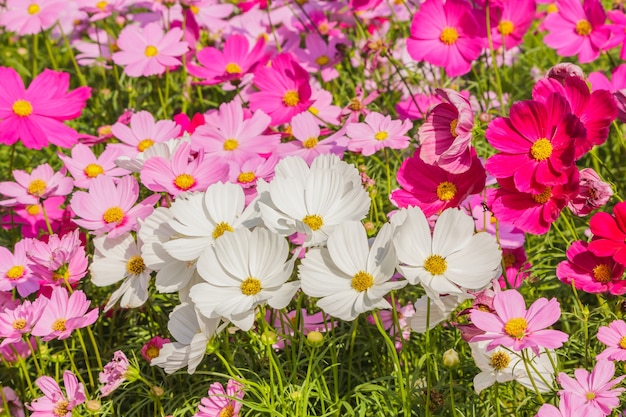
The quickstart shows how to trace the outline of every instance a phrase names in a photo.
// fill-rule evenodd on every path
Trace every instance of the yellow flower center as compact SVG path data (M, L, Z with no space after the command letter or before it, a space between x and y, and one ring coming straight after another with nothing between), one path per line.
M145 52L144 53L146 57L153 57L157 55L158 54L158 50L155 46L151 45L150 45L145 48Z
M454 184L447 181L443 181L445 182L440 183L437 187L436 193L438 198L442 201L450 201L455 197L457 190L456 186Z
M38 197L42 195L45 191L47 187L47 185L45 181L40 179L36 179L32 181L31 181L27 189L27 192L32 195Z
M489 365L496 370L501 370L506 368L509 364L511 359L509 354L503 351L498 351L491 355L489 362Z
M196 184L196 180L195 179L192 175L188 174L181 174L176 177L174 181L174 185L179 189L183 191L186 191L192 187Z
M257 279L252 277L248 277L242 282L241 286L241 290L243 294L248 296L258 294L261 290L261 282Z
M623 336L620 340L618 344L621 349L626 349L626 336Z
M101 10L101 11L105 11L106 7L108 4L108 2L106 1L100 1L94 6L97 8Z
M443 274L447 269L447 263L445 259L439 255L431 255L425 260L424 264L424 268L434 276Z
M52 278L55 282L61 280L67 281L69 279L70 275L68 264L64 264L55 271L53 272L52 277Z
M234 415L234 406L229 404L221 410L218 416L219 417L233 417Z
M5 275L7 279L12 280L16 280L20 278L24 275L25 270L24 266L18 265L12 267L7 271Z
M16 330L23 330L26 326L27 323L25 319L21 318L17 319L13 322L13 328Z
M576 23L576 27L575 30L578 35L583 36L588 36L590 35L592 31L592 27L589 21L585 19L582 19Z
M514 24L509 20L503 20L499 23L498 28L498 30L501 35L506 36L510 35L514 30Z
M363 110L364 107L360 100L357 98L352 98L349 103L348 108L353 111L359 111Z
M321 66L327 65L330 61L330 58L326 55L321 55L315 60L318 65Z
M221 222L216 225L216 226L212 234L213 239L215 240L222 236L225 232L233 232L233 228L227 223L225 222Z
M153 345L150 345L146 350L145 354L151 359L153 359L159 356L160 350L160 349Z
M376 133L374 137L375 137L376 140L381 141L385 140L388 136L388 133L385 131L380 131Z
M306 215L302 220L312 231L316 231L320 229L323 225L323 220L321 216L317 215Z
M311 137L306 140L303 143L304 148L310 149L316 147L318 143L318 139L315 137Z
M455 138L458 137L456 130L458 123L458 119L453 119L450 125L450 131L451 135Z
M532 198L535 202L540 204L544 204L548 201L549 201L552 195L551 191L551 187L546 187L542 193L540 194L534 194L533 193Z
M99 127L97 130L99 136L107 136L112 134L112 126L110 125L106 125Z
M26 205L25 209L26 211L29 215L34 216L38 215L41 211L41 207L38 205Z
M104 174L104 170L101 166L97 164L91 163L86 166L84 170L85 175L90 178L94 178L102 174Z
M232 62L227 64L225 69L226 73L231 74L238 74L242 73L242 70L240 66L236 63L235 63Z
M117 205L106 210L103 215L103 221L108 224L113 223L121 223L125 216L124 211L119 207Z
M548 13L554 13L558 12L558 8L555 3L552 3L548 5L546 10L547 10Z
M300 102L300 98L298 92L294 90L288 90L285 94L282 99L283 102L286 106L291 107L297 106Z
M141 140L137 146L137 150L140 152L144 152L147 149L154 145L154 141L150 139L143 139L142 142Z
M198 7L194 5L192 5L191 7L190 5L190 10L191 10L193 14L198 14L199 12L199 7Z
M538 161L542 161L547 159L552 155L553 148L552 144L547 139L543 138L536 141L531 147L531 154L534 159Z
M527 321L523 318L519 317L515 318L509 320L506 324L504 328L505 333L514 338L518 339L522 339L525 335L526 330L528 326Z
M232 151L238 148L238 141L235 139L227 139L224 143L223 145L223 149L226 151Z
M446 45L450 45L454 44L457 40L459 36L458 32L455 28L449 27L445 27L447 28L444 28L439 37L440 41Z
M515 263L516 259L515 255L511 253L505 253L507 254L503 254L503 262L505 267L510 267Z
M33 3L29 5L27 9L28 14L32 15L37 14L40 10L40 6L37 4Z
M133 256L127 263L126 268L128 273L135 275L139 275L140 274L144 271L145 267L144 261L143 260L141 256Z
M320 110L315 107L311 106L308 110L310 110L308 111L314 115L318 115Z
M55 405L53 409L53 411L54 415L59 416L66 416L69 411L68 409L69 403L67 400L61 399Z
M593 276L595 280L602 283L606 283L611 281L612 279L612 275L611 270L608 265L604 264L599 264L593 268Z
M351 283L352 288L359 292L363 292L373 286L374 279L372 275L364 271L359 271L353 276Z
M66 329L66 320L61 318L60 318L56 320L55 320L52 325L52 330L55 331L65 331Z
M596 393L592 392L587 392L585 395L586 399L590 401L596 398Z
M253 182L256 178L256 175L252 172L243 172L239 174L238 178L238 182L243 183L249 183Z

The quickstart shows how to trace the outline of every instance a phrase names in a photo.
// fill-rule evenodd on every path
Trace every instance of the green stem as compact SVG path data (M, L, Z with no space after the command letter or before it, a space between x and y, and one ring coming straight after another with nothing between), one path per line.
M536 384L535 379L533 375L529 366L529 362L527 352L528 351L522 350L522 360L524 364L527 374L536 393L537 397L541 403L541 404L545 403L545 401L540 393Z
M31 353L31 357L33 358L33 362L35 365L37 372L38 375L41 376L43 375L41 366L40 366L38 358L35 350L31 342L29 337L25 337L27 343L30 349Z
M71 46L67 37L64 32L59 21L57 24L58 27L70 54L70 57L77 75L79 79L81 86L86 86L87 82L84 76L81 71L74 54L72 46Z
M24 376L24 379L26 379L29 389L33 398L36 396L30 376L26 367L26 365L24 359L20 354L15 348L16 347L11 346L18 360L18 363L22 372Z
M454 391L453 374L452 370L449 370L449 379L450 393L449 395L450 399L450 403L452 414L453 417L456 417L457 415L454 397Z
M45 223L48 231L49 236L50 235L54 234L51 224L44 205L43 202L38 205L41 207L44 218Z
M67 343L67 339L63 340L64 347L71 365L72 370L76 376L85 387L86 395L88 399L90 397L89 396L86 389L86 384L82 375L79 371L77 366L74 360L74 356L69 347ZM94 385L93 380L91 380L91 374L89 374L91 387L95 386Z
M58 70L58 66L56 60L52 51L52 49L49 38L46 33L40 32L43 33L44 42L47 50L48 55L52 64L52 66L54 70ZM39 36L39 34L38 34L34 36Z
M491 31L490 12L489 2L487 2L486 11L486 20L487 34L490 53L492 61L491 64L496 80L496 86L499 100L500 104L500 114L506 114L506 106L503 100L503 94L501 82L498 65L497 66L496 56L493 44L493 40L491 35Z

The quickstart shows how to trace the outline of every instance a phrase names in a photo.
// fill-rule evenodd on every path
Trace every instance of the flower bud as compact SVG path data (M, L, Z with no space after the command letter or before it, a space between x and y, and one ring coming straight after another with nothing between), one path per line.
M460 362L459 356L457 352L453 349L449 349L443 353L443 365L448 368L452 368L458 365Z
M323 335L321 332L317 331L312 331L307 334L307 340L311 346L316 347L320 347L323 343Z

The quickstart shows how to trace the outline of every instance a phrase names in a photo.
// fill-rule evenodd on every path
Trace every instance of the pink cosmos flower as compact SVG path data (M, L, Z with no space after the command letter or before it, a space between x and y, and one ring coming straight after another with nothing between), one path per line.
M527 262L527 258L526 253L523 247L513 249L505 248L502 249L502 253L504 270L498 281L502 289L512 288L515 289L519 288L522 284L522 282L530 276L529 271L531 267L531 264Z
M277 125L289 122L292 117L308 109L311 105L311 89L308 72L298 64L291 54L283 53L272 59L270 67L265 66L257 68L254 74L254 84L260 91L249 95L251 111L261 110L270 116L272 125Z
M184 32L179 28L173 28L164 33L160 23L155 22L147 24L143 29L135 25L128 25L122 30L117 41L120 51L114 53L112 57L115 64L124 66L124 72L131 77L137 77L163 74L168 67L175 67L181 64L179 57L189 50L187 43L180 40Z
M578 417L582 416L589 417L604 417L605 414L594 408L586 406L585 405L586 400L584 400L579 396L574 395L568 392L563 392L560 397L558 410L555 406L548 404L543 404L538 411L535 417Z
M293 117L291 124L291 132L295 140L282 144L279 151L283 155L296 155L301 157L310 165L315 157L321 154L333 153L341 157L346 148L347 139L344 135L345 131L343 129L328 137L322 140L320 139L321 131L315 117L309 112L303 112Z
M69 371L64 371L63 376L65 395L59 385L54 379L48 376L40 376L35 382L42 392L44 396L34 400L27 408L32 411L31 417L48 417L52 416L59 417L71 417L73 409L78 405L82 404L86 400L85 389L82 383L79 383L75 375Z
M118 184L112 177L100 176L94 179L88 192L78 191L74 193L70 203L78 218L74 220L78 225L92 231L96 235L107 233L110 238L116 237L125 232L136 229L138 217L142 219L152 213L154 203L161 197L157 194L152 195L133 207L139 195L139 186L136 179L131 176L125 176L119 179Z
M607 348L602 352L596 356L596 360L601 360L622 361L626 360L626 323L622 320L614 320L607 326L601 326L598 330L597 337L599 341L607 345Z
M498 346L509 347L516 351L530 347L538 356L540 348L552 349L561 347L568 338L567 334L557 330L550 330L545 328L556 322L561 314L559 302L555 299L541 298L535 301L527 311L523 297L517 290L508 290L494 294L494 307L495 313L481 311L476 309L471 311L471 320L474 325L486 333L473 337L471 342L490 341L487 350L491 350Z
M348 150L355 152L359 152L365 156L373 155L376 152L384 148L399 149L403 149L408 147L410 139L406 134L412 127L412 122L408 120L392 120L390 116L385 116L377 112L373 112L365 116L365 123L351 123L346 126L346 135L351 138L348 144Z
M97 320L98 316L98 309L95 308L88 312L90 303L83 291L79 290L75 291L69 297L66 287L58 286L53 289L50 298L45 307L45 312L36 323L32 330L33 336L43 336L44 341L56 339L62 340L68 338L74 330L89 326Z
M31 238L35 238L39 237L41 233L49 233L45 221L44 210L54 233L58 232L65 212L65 210L60 207L65 204L65 196L54 196L44 200L39 204L13 206L13 216L10 215L3 217L0 221L9 229L13 223L14 226L22 225L20 231L23 237Z
M104 366L103 371L99 373L99 382L103 384L100 388L101 396L104 397L109 395L123 383L126 379L126 374L130 366L129 362L125 354L120 350L114 352L114 356L112 360Z
M420 145L420 158L429 165L436 165L453 174L459 174L465 172L470 168L472 161L472 153L469 148L472 138L472 130L474 126L474 116L468 100L456 91L449 89L438 89L437 93L443 99L443 103L437 105L429 111L425 121L418 130Z
M620 202L613 207L614 216L604 212L598 212L591 218L589 224L593 238L589 245L590 251L599 256L612 256L615 261L626 266L626 202Z
M100 156L96 157L92 150L88 146L79 143L71 149L71 157L60 153L58 155L74 178L74 186L82 188L89 188L92 180L100 175L105 175L113 177L117 177L125 175L129 173L127 170L117 167L115 160L122 155L123 151L120 147L107 147Z
M235 9L232 4L223 4L214 0L193 0L191 3L190 9L197 23L211 33L219 33L228 26L227 18L232 14Z
M622 60L626 60L626 15L623 11L615 9L607 12L607 16L612 23L606 26L611 31L611 35L608 41L603 47L604 50L609 50L621 44L620 59Z
M63 4L63 0L7 0L0 15L0 26L4 26L7 32L14 32L21 36L28 35L33 35L46 30L53 26L58 20Z
M19 204L30 205L40 204L40 200L53 196L63 196L69 194L73 188L73 182L71 178L65 176L66 172L65 167L55 173L48 163L35 167L30 174L25 171L19 170L13 170L12 174L16 182L0 182L0 193L13 198L0 201L0 205L5 206L14 206Z
M6 409L8 408L10 416L15 417L25 417L25 415L22 403L19 398L15 391L12 388L4 386L6 387L2 387L3 395L0 395L0 409ZM6 399L6 405L2 400L3 398Z
M270 57L264 53L265 49L265 40L261 36L250 50L248 39L244 35L235 34L227 37L221 51L214 47L207 47L197 52L196 57L200 65L196 65L192 63L188 63L188 70L190 74L203 80L198 84L209 85L218 84L229 81L241 80L244 75L250 73L254 72L257 67L264 66Z
M553 92L545 103L532 100L528 100L516 103L511 107L510 116L496 119L489 124L486 133L486 139L499 153L492 156L486 161L486 169L498 179L512 177L518 191L541 193L546 187L568 183L567 168L572 167L574 162L574 137L570 134L577 131L578 126L570 113L570 108L565 98Z
M269 183L274 176L274 168L279 161L279 157L273 155L266 159L256 155L240 163L233 161L229 161L229 171L228 178L229 182L238 184L243 188L245 196L245 202L246 206L258 195L256 188L257 182L260 178Z
M155 122L154 118L151 113L144 111L140 111L130 116L130 125L126 126L123 122L118 121L111 128L112 134L124 144L114 145L122 147L127 155L132 157L137 155L137 153L143 152L155 143L160 143L177 137L180 133L180 128L174 121L168 120L160 120Z
M586 0L581 4L580 0L556 0L557 13L549 13L544 22L544 27L550 31L544 38L545 44L552 48L556 49L558 54L562 56L572 56L577 55L580 63L589 63L596 59L609 38L610 30L605 24L606 14L600 0Z
M358 122L361 115L368 116L371 112L367 106L373 102L381 93L377 91L373 91L365 95L365 91L358 85L355 90L355 97L352 98L347 106L342 109L340 117L347 116L345 123L351 123Z
M26 148L35 149L41 149L51 143L64 148L68 148L77 143L78 133L73 129L64 125L63 121L78 118L91 94L91 89L87 87L80 87L68 92L69 84L69 74L46 69L36 77L26 90L21 78L13 68L0 67L0 88L4 92L0 97L0 143L11 145L20 139Z
M149 363L153 359L159 356L159 353L164 344L170 343L170 338L163 338L159 336L155 336L144 344L141 350L141 354Z
M55 234L49 236L47 242L34 239L28 239L26 245L27 256L30 262L29 266L34 276L41 280L40 284L48 286L62 286L75 284L83 277L87 274L88 259L83 244L80 239L80 235L77 229L65 234L61 237Z
M340 61L340 56L337 49L338 39L332 38L328 41L324 40L317 32L306 34L305 41L305 45L306 49L297 49L293 52L305 69L312 73L319 73L325 83L339 77L339 73L334 66Z
M610 184L604 182L592 168L585 168L579 171L580 182L578 195L574 197L568 204L568 208L576 215L582 217L587 215L592 211L605 205L613 194L613 192Z
M29 261L26 255L26 249L28 245L27 240L21 240L15 244L13 255L6 247L0 247L0 291L10 291L14 288L16 288L21 297L25 297L35 292L39 289L39 283L33 275L30 267L31 261Z
M535 17L535 0L504 0L500 6L491 6L490 17L491 37L494 49L498 49L504 44L505 49L508 50L522 43L524 36L530 27Z
M36 350L37 343L35 337L31 336L30 341L32 345L29 346L27 342L23 340L21 340L8 346L0 347L0 358L12 364L16 364L20 360L19 358L25 359L29 357L33 352L31 350L30 346L33 346Z
M622 64L613 69L611 82L608 80L604 74L596 71L589 74L588 80L591 84L593 92L600 90L607 90L612 92L617 102L618 112L617 118L621 121L626 123L626 64Z
M607 360L598 360L592 372L579 368L574 371L575 380L563 372L558 373L557 380L564 390L559 391L560 396L568 392L585 400L585 406L595 409L606 415L610 414L612 410L620 404L619 397L625 390L624 388L612 388L621 382L626 376L626 374L612 380L615 373L615 364Z
M339 124L339 119L342 109L337 106L332 104L333 100L333 96L329 91L322 89L318 89L312 88L311 100L312 102L308 110L312 114L317 118L320 125L335 125Z
M220 415L238 417L242 404L240 401L244 396L243 385L234 380L230 379L227 384L226 391L219 382L212 383L208 391L208 397L202 398L198 411L193 417L214 417ZM226 398L228 397L234 397L234 399Z
M425 117L432 108L442 102L442 101L439 95L428 93L414 93L413 96L409 96L401 100L396 106L396 110L400 118L403 119L419 120Z
M477 231L486 231L495 236L497 228L498 242L503 249L515 249L523 246L525 241L525 235L523 231L518 228L495 217L485 202L485 198L481 195L476 195L468 201L472 216L475 221ZM492 187L485 190L487 197L487 201L489 201L489 196L492 196L495 191Z
M472 62L481 54L483 44L477 37L479 24L474 18L469 3L462 0L447 0L444 5L443 0L428 0L421 5L419 12L415 14L411 25L410 36L407 40L407 47L409 55L417 61L425 61L437 66L444 67L448 76L452 77L465 74L470 71Z
M114 42L103 29L90 29L88 32L89 41L81 39L76 39L72 41L72 46L81 53L76 55L76 60L79 65L84 66L97 66L107 69L111 69L111 59Z
M47 301L46 297L40 297L31 303L28 299L13 309L5 309L0 312L0 337L4 338L0 344L0 348L21 341L24 335L29 334L36 323L44 312Z

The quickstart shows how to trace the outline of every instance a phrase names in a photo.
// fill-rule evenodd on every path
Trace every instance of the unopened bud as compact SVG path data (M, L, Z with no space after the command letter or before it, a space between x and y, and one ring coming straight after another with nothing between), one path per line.
M443 353L443 365L448 368L452 368L458 365L460 362L459 356L457 352L453 349L449 349Z
M156 396L157 397L161 397L164 393L165 392L163 388L155 385L156 386L152 386L151 389L152 394Z
M93 399L95 400L90 400L85 403L85 407L90 413L94 413L98 412L101 408L101 404L100 401Z
M276 343L277 341L277 336L275 332L268 330L266 330L261 336L261 342L266 345L272 345Z
M323 342L324 337L322 333L318 331L312 331L307 334L307 340L310 344L311 346L316 347L320 346L324 343Z

